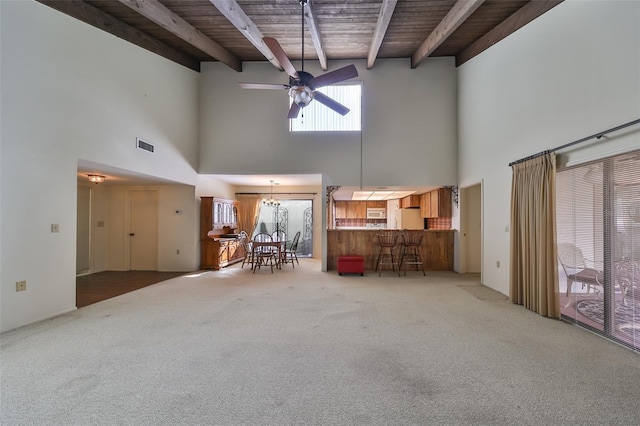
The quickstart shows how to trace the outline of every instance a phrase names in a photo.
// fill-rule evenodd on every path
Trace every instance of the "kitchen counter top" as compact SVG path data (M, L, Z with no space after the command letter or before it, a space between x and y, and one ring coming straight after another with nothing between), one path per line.
M330 229L326 230L330 232L333 231L356 231L354 230L361 231L394 231L401 232L405 229L376 228L356 227L340 227L338 228ZM428 232L450 232L457 231L454 229L423 229L423 231ZM413 231L415 230L410 230Z

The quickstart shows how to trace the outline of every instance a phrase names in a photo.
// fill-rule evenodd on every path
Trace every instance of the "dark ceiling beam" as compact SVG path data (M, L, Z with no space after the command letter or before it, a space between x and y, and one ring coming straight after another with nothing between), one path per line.
M377 56L380 48L396 6L397 0L383 0L374 33L371 43L367 61L367 69L372 69Z
M117 0L121 3L129 7L148 19L159 25L176 36L192 45L205 53L237 71L242 71L242 62L236 57L170 10L157 0Z
M456 66L459 66L474 57L535 19L559 4L564 0L538 0L531 1L510 16L486 34L456 55Z
M191 57L135 28L80 0L61 1L57 0L36 0L39 2L67 15L77 19L129 42L172 61L195 71L200 72L200 62L198 59Z
M485 0L458 0L457 2L412 56L411 61L411 68L415 68L427 57L459 27Z
M283 70L282 66L264 42L262 34L253 21L245 13L235 0L209 0L240 32L248 40L260 51L262 55L278 69Z
M322 70L326 71L328 69L327 62L326 54L323 47L322 43L322 39L317 22L316 16L314 12L313 4L312 0L308 0L308 1L304 8L304 17L314 45Z

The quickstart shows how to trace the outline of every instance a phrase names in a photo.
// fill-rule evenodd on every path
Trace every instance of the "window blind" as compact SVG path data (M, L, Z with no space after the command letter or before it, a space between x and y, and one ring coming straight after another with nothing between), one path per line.
M559 278L563 317L640 352L640 149L629 153L613 156L581 165L559 170L556 176L556 191L557 241L559 245L576 247L572 257L573 269L564 266L559 252ZM566 294L571 274L579 276L580 268L596 270L596 286L576 281Z
M350 109L348 113L343 116L317 101L313 101L307 106L302 108L297 118L290 120L290 131L294 132L299 131L361 131L361 85L358 84L354 85L338 85L322 87L317 90ZM289 106L292 101L289 97Z

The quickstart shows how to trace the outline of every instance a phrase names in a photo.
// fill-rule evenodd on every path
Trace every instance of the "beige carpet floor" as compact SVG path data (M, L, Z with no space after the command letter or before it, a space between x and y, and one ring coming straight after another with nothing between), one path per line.
M72 313L0 334L0 424L5 425L632 425L640 420L640 356L570 324L541 317L507 301L504 296L478 284L478 277L445 272L412 273L399 278L395 274L347 276L321 272L318 260L301 259L299 268L286 267L272 274L264 269L254 274L236 264L223 270L182 276L82 308Z

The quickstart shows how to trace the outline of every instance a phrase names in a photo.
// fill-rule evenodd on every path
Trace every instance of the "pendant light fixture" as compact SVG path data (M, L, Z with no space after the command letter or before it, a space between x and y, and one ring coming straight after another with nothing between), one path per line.
M280 205L282 203L278 200L273 199L273 189L274 181L270 179L271 185L271 194L270 199L263 199L262 203L266 206L271 207L275 207Z

